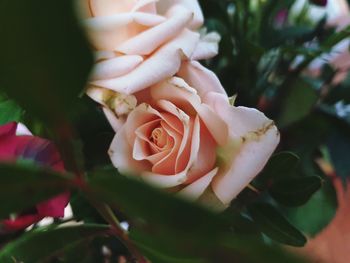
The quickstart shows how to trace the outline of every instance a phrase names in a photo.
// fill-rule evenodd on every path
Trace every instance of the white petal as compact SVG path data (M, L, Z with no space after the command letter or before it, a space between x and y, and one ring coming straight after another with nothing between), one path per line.
M216 168L210 172L191 184L187 186L179 192L177 194L180 196L190 200L195 201L201 196L208 187L217 173L219 169L217 168Z
M175 8L170 10L169 18L165 22L151 28L129 39L116 48L116 51L126 54L148 55L160 46L176 36L182 31L183 31L188 23L191 19L191 12L184 8L180 6L176 6Z
M223 166L218 175L214 178L212 186L214 191L218 198L222 201L224 205L228 205L253 179L264 167L280 141L279 133L274 123L270 120L262 113L257 110L243 107L224 106L220 106L222 110L222 114L230 126L231 141L241 139L241 146L237 145L233 148L234 152L226 151L227 160L225 160L227 166Z
M199 38L199 34L186 30L176 38L165 45L141 64L133 71L121 77L115 78L109 80L93 81L94 85L102 87L123 93L130 94L140 91L174 75L180 67L181 61L184 57L184 56L189 57L193 51Z
M219 50L219 42L221 38L219 34L215 32L213 32L208 34L201 38L191 58L193 60L199 60L208 59L213 57L217 55Z
M136 55L127 55L125 56L121 56L106 60L103 61L96 64L95 65L91 78L91 80L109 79L112 78L121 76L128 73L134 69L143 61L143 57Z
M226 92L215 73L209 70L196 61L187 61L182 63L182 65L177 75L185 80L190 86L195 88L202 99L206 94L210 92L215 92L227 95Z

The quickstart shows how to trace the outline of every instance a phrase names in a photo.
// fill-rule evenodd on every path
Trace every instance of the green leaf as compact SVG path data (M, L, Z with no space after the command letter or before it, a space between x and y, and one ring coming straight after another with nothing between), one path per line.
M16 121L16 122L20 121L21 117L23 113L22 109L20 107L19 108L17 104L10 100L0 101L0 125L2 125L12 121Z
M316 91L310 86L310 84L303 80L299 79L294 84L286 95L283 104L283 109L278 122L281 127L285 127L302 119L308 115L311 111L315 105L318 99L318 95Z
M1 249L0 254L0 262L5 263L22 262L29 263L46 262L56 256L58 256L73 245L104 234L108 231L109 227L102 225L82 225L80 226L61 227L56 229L40 230L34 231L27 233L20 238Z
M324 183L322 188L314 194L308 202L304 205L300 207L294 208L290 208L286 209L288 218L297 228L301 230L305 233L313 236L318 233L328 225L333 218L336 212L337 207L337 203L336 194L334 188L330 179L326 179Z
M295 169L299 162L299 157L295 154L291 152L281 152L272 156L263 170L254 182L253 185L260 189L264 188L270 185L277 180L283 179L291 173Z
M132 218L138 218L145 222L154 224L161 229L168 230L177 229L177 234L199 239L203 236L207 237L211 235L222 233L227 225L225 220L219 216L203 208L175 197L150 186L125 176L120 176L115 168L109 171L100 171L90 175L89 186L94 194L107 203L120 209Z
M132 228L130 236L131 238L147 258L153 263L165 263L163 262L170 263L208 263L208 261L200 258L200 256L196 257L190 256L182 253L176 249L176 245L168 245L166 241L157 239L153 236L138 230Z
M286 218L282 215L279 212L276 208L269 204L265 203L257 203L250 206L248 210L253 219L259 227L262 232L272 239L281 243L293 246L300 247L304 246L307 240L301 232L288 222Z
M57 173L50 170L32 165L16 164L18 165L8 164L0 164L0 183L1 187L0 196L0 218L7 218L11 213L18 212L35 205L42 201L48 200L56 195L64 192L68 189L70 182L68 175L65 177Z
M0 16L0 33L2 40L0 44L0 49L3 50L0 62L0 88L4 90L8 96L17 101L24 109L48 122L53 123L62 118L63 112L68 113L72 110L75 101L85 86L93 61L88 42L81 29L74 10L74 1L68 0L57 1L53 0L42 1L38 0L23 1L19 0L1 0L0 5L0 10L7 10Z
M321 188L322 184L322 179L317 176L308 176L306 177L302 177L288 178L277 182L273 185L269 191L272 197L281 204L288 206L300 206L306 203L312 196L316 192Z
M350 136L349 129L334 129L334 130L328 141L327 145L333 166L334 166L337 176L342 177L346 181L350 176L350 157L349 153L350 141Z

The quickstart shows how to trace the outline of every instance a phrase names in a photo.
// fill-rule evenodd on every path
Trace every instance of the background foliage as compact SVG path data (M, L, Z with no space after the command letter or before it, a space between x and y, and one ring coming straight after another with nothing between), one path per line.
M339 32L326 26L326 18L314 23L307 16L307 4L300 14L290 12L293 1L204 0L202 4L207 20L207 29L218 31L222 37L219 56L205 63L216 72L230 95L238 94L237 104L258 108L275 120L282 133L282 143L264 170L249 187L234 201L229 209L218 215L118 174L110 165L107 154L109 144L114 134L99 108L82 94L93 62L91 51L74 13L72 1L0 0L0 9L5 11L0 18L1 49L0 72L0 125L12 121L21 121L28 125L34 134L52 139L57 143L68 170L67 174L57 174L32 164L0 164L0 215L2 219L68 189L72 192L73 221L82 222L67 226L67 222L56 220L52 225L45 227L34 226L29 232L0 233L0 262L116 262L124 255L129 262L144 262L145 256L153 262L168 263L231 262L250 263L262 261L294 263L306 261L289 254L281 248L281 244L300 247L306 243L306 237L316 234L330 221L336 208L334 190L330 181L316 163L320 158L333 164L337 174L345 179L350 173L348 149L350 142L350 112L346 107L350 100L350 77L333 86L332 82L338 70L325 62L320 76L313 77L305 72L309 64L342 40L349 37L349 27ZM129 231L122 230L119 221L127 221L130 226ZM280 13L285 14L279 22Z

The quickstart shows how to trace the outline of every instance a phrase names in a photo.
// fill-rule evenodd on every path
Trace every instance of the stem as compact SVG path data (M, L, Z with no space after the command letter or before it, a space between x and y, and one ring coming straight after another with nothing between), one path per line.
M138 263L148 263L148 262L144 257L138 250L131 240L130 239L128 235L128 232L123 229L122 228L119 221L115 215L111 207L105 204L97 202L90 200L90 201L104 219L111 225L112 229L112 233L116 235L124 244L130 252L133 258L134 261Z

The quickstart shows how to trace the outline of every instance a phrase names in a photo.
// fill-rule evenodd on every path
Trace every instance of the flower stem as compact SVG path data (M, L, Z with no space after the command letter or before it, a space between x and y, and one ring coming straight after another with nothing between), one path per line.
M115 215L111 207L105 204L97 202L90 200L90 201L104 219L111 225L112 229L112 233L118 237L124 244L127 248L131 254L136 263L148 263L148 262L144 257L138 250L130 239L128 235L128 232L123 229L120 225L120 223L118 219Z

